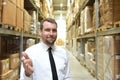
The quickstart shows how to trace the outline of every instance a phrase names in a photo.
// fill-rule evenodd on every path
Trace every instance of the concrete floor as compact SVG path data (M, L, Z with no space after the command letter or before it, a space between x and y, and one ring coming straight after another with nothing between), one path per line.
M73 54L68 51L69 55L70 68L71 76L71 80L96 80L95 77L92 76L85 67L81 65L79 61L72 55Z

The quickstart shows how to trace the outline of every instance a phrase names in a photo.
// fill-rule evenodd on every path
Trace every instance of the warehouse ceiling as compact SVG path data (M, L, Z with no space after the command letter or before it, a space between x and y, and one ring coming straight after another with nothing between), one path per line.
M67 11L67 0L53 0L53 10L54 10L53 14L55 19L61 18L60 17L61 15L63 19L65 19Z

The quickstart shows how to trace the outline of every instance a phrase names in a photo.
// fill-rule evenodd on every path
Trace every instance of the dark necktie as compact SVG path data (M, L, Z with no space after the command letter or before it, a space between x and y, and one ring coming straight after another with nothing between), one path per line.
M49 53L49 57L51 66L52 74L53 80L58 80L58 78L56 68L53 56L51 50L53 48L49 47L51 48L48 48Z

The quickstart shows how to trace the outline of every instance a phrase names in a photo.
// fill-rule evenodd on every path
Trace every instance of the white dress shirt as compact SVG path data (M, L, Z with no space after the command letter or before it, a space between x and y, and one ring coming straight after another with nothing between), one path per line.
M48 49L49 47L42 42L40 43L39 43L30 47L25 51L32 60L34 70L33 74L29 77L28 77L25 75L23 65L21 65L20 78L20 80L52 80L52 75L50 63L49 58ZM69 68L68 55L66 51L62 48L57 46L52 46L52 52L55 62L58 76L58 80L70 80L70 72Z

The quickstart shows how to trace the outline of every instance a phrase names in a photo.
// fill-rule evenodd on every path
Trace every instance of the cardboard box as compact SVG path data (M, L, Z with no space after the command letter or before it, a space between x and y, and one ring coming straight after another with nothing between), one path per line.
M98 42L100 43L97 44L99 49L98 50L97 63L98 77L99 80L104 80L104 69L103 60L104 60L103 56L104 58L103 53L103 36L99 36L101 37L98 37Z
M4 2L3 6L2 19L3 24L8 24L13 26L14 28L16 25L16 5L11 2L12 1L7 0L3 0L3 4Z
M14 71L11 73L11 80L18 80L19 76L19 67L18 67L12 70Z
M2 0L0 0L0 5L1 3L0 8L0 21L1 23L1 18L2 14L1 16L2 12Z
M19 58L19 53L14 53L16 54L9 54L10 62L10 69L14 69L19 66L20 61Z
M6 73L9 69L9 58L5 58L5 59L0 60L0 74L2 74Z
M15 0L8 0L10 1L14 4L16 5L17 1Z
M24 0L17 0L16 3L17 1L16 5L17 3L17 7L21 8L19 9L24 9Z
M11 54L6 54L3 56L9 58L9 65L10 69L14 69L18 67L20 62L19 55L19 53L15 53Z
M86 6L84 10L85 10L85 12L84 17L85 15L84 20L85 20L84 25L85 25L84 28L85 26L85 31L86 33L92 31L94 27L91 25L93 25L92 22L93 18L92 20L93 16L93 7L89 6Z
M103 25L101 24L106 25L111 25L115 22L116 22L120 20L120 10L119 6L120 4L120 0L103 0L105 1L101 0L100 1L100 8L99 6L100 10L100 17L102 17L101 20L100 24Z
M32 18L30 14L24 9L24 32L28 32L29 34L30 31L30 27L32 26L30 26L31 24L31 20Z
M11 75L12 75L13 70L9 70L9 71L1 75L0 76L0 80L13 80Z
M23 10L17 7L17 21L16 22L17 26L16 26L18 30L19 28L20 32L23 28Z
M111 79L116 80L120 79L119 75L120 77L120 35L116 35L114 36L105 36L103 41L104 43L103 48L104 60L103 58L104 62L104 72L105 76L104 74L104 80L108 80Z

